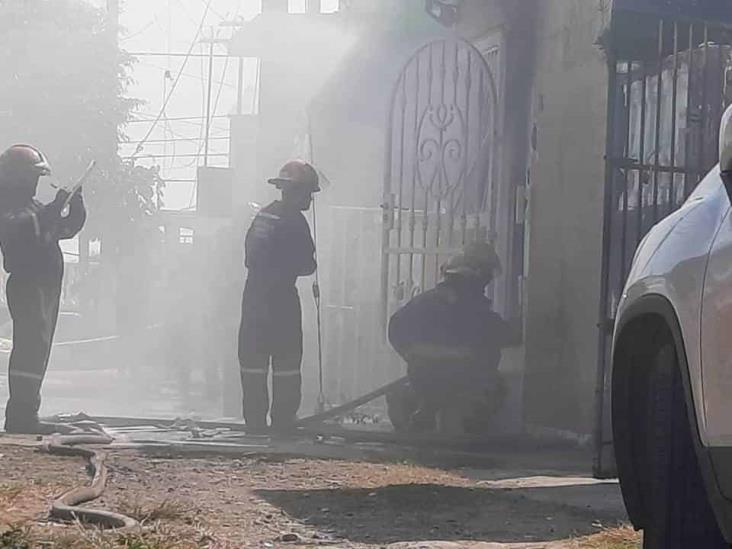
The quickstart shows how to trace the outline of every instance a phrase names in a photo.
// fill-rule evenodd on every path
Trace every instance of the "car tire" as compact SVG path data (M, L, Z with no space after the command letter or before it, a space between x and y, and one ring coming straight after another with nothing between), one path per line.
M723 538L718 526L705 489L695 449L684 392L679 365L673 345L665 343L653 357L644 383L639 386L647 397L644 401L646 406L641 447L646 446L639 457L642 461L640 480L646 514L643 549L730 548Z

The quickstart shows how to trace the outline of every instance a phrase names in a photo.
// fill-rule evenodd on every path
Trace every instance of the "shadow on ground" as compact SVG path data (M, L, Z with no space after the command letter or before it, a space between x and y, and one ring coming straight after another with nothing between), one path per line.
M559 540L598 532L598 521L604 526L612 526L624 520L621 512L594 509L589 505L568 505L564 501L582 499L582 492L587 491L587 501L593 501L590 492L598 490L598 486L570 486L512 489L473 488L430 485L394 485L375 489L279 490L259 490L257 494L292 517L320 530L357 543L388 544L401 542L470 540L509 543Z

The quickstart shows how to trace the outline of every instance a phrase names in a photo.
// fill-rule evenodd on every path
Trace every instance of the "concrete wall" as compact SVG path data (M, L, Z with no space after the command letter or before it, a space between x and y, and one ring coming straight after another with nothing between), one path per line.
M333 370L329 391L336 400L352 397L359 387L366 389L394 375L389 352L372 329L378 316L380 243L378 210L383 185L384 135L390 92L403 64L419 46L452 32L473 42L482 51L494 44L500 49L495 59L501 97L499 198L497 233L505 274L497 288L497 309L506 316L525 316L525 345L505 354L503 368L515 375L513 405L505 417L515 428L522 412L529 423L581 433L591 433L596 362L600 270L607 74L605 61L595 41L608 21L603 0L465 0L461 21L455 29L443 29L425 15L422 0L400 0L400 10L375 18L328 79L326 70L318 92L315 80L294 78L290 68L262 77L263 92L274 82L291 82L262 99L264 136L260 134L259 177L271 172L286 154L296 128L278 105L288 102L293 115L308 99L315 161L334 184L322 194L321 260L324 288L327 370ZM314 391L313 333L307 333L306 392ZM525 240L520 196L529 195L529 231ZM303 297L306 321L312 320L311 299ZM359 360L348 358L349 350L357 350ZM534 127L536 151L531 146Z
M591 433L592 428L598 333L597 329L602 241L605 130L608 73L605 60L595 41L609 21L604 2L581 0L544 0L539 2L536 80L534 100L536 148L531 166L532 181L529 193L529 243L527 271L525 413L526 423L584 434Z

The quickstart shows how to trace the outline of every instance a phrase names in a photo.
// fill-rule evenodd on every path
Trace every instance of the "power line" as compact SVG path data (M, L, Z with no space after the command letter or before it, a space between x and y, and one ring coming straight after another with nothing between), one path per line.
M184 121L180 121L173 124L166 123L167 128L163 133L165 140L169 138L168 134L173 137L184 139L198 140L202 139L200 132L201 124L199 123ZM230 133L228 126L215 124L211 128L212 132L211 135L219 137L222 136L228 136ZM141 142L141 138L134 136L126 136L118 141L123 144L137 144ZM187 124L181 131L177 131L172 129L175 124ZM190 133L197 127L195 134ZM148 143L155 140L148 139Z
M122 146L137 147L130 158L144 158L154 162L161 159L164 166L168 164L162 159L194 159L185 166L193 166L200 161L203 142L204 121L221 120L228 119L229 115L216 115L223 93L223 88L236 89L227 79L230 59L240 57L225 54L195 53L195 44L191 44L187 53L175 52L145 51L127 52L133 56L140 56L142 65L166 69L153 61L157 58L184 58L169 93L163 95L163 105L160 113L147 115L140 113L128 123L133 124L152 124L139 142L132 141L122 142ZM176 89L181 90L180 85L182 78L199 80L203 87L206 82L205 76L198 77L184 70L191 67L190 58L204 59L209 58L226 60L220 79L214 79L217 89L213 110L210 117L198 116L167 117L168 107ZM177 122L198 127L202 134L198 138L176 134L169 125ZM230 141L229 129L211 124L210 140L223 144ZM196 37L201 44L206 40L200 40L203 34L206 16L216 12L212 6L212 0L200 0L208 7L197 27ZM228 152L222 152L218 145L210 156L222 159L229 156ZM198 151L193 154L177 154L174 143L183 143L183 150ZM169 167L174 172L169 175L176 175L176 170L184 177L185 168L174 164ZM165 129L162 135L153 133L165 120ZM144 154L142 146L150 143L151 154ZM173 145L172 155L169 148L162 149L169 143ZM211 43L226 42L216 37ZM196 179L189 181L179 181L194 183ZM159 150L164 154L154 154Z
M212 115L215 116L221 94L227 73L230 57L227 56L222 73L216 98L211 113L207 108L206 117L205 140L199 147L198 153L200 154L202 148L206 149L205 157L207 161L209 156L216 156L209 154L208 148L208 144L210 136L210 130ZM193 207L193 202L196 196L198 183L196 182L193 187L189 201L189 207ZM209 54L213 53L213 42L216 37L212 33L211 40L212 40ZM209 74L209 87L208 104L210 107L210 94L211 74ZM239 4L234 15L235 19L239 14L241 4ZM237 94L241 94L242 90L237 87ZM212 66L210 61L209 66L209 72Z
M174 141L179 142L183 141L200 142L202 138L198 135L186 135L175 133L173 133L171 138L165 134L154 139L150 139L146 142L152 145L164 142ZM212 134L212 138L218 140L225 139L229 139L229 132L226 130L221 128L217 128L215 133ZM140 143L140 139L131 138L119 139L117 144L124 145L136 145Z
M202 122L199 126L199 144L197 150L197 156L190 162L184 164L181 168L186 170L200 163L200 155L203 148L203 141L205 129L205 124ZM206 94L204 76L204 64L202 61L199 67L202 79L201 82L201 96L202 102L201 111L203 120L203 114L205 111ZM192 208L192 204L194 200L197 187L195 183L191 187L191 191L188 202L188 208ZM203 44L201 44L201 50L203 53Z
M203 126L203 119L195 117L181 117L181 119L172 120L174 121L168 124L172 126L176 124L185 126L183 130L192 130L196 128L199 135L199 139L202 139L201 130ZM228 134L229 130L225 123L217 123L212 126L212 130L216 132L223 132ZM149 123L153 121L153 117L149 119L137 120L131 120L126 123L128 124L138 124ZM216 118L217 122L218 122L229 116L223 115ZM189 135L185 135L178 133L179 137L186 137ZM173 134L177 133L173 131Z
M148 131L146 135L136 149L135 154L136 154L142 151L146 140L150 138L156 126L164 114L168 104L181 78L189 57L186 57L183 62L181 67L171 87L171 89L158 115ZM206 8L202 17L195 36L191 43L188 52L190 54L192 53L204 26L206 17L213 0L208 0L207 3ZM133 160L136 155L133 155Z
M136 31L131 34L124 36L120 38L120 43L128 41L144 33L151 27L157 23L154 17L153 20L149 21L144 27Z
M228 19L228 13L227 15L223 15L215 9L213 7L211 10L219 19L224 20ZM239 10L237 7L237 13L238 15ZM204 2L207 0L202 0L200 1Z
M178 52L170 53L160 52L126 52L128 55L136 57L178 57L201 58L209 58L209 54L192 54L188 57L186 53ZM213 57L216 58L223 58L240 57L224 54L214 54Z
M155 144L177 142L197 142L201 139L197 137L184 138L186 137L179 137L177 138L155 139L156 140L151 139L146 142L149 144ZM231 136L216 136L210 137L210 141L214 141L229 140ZM139 141L122 141L117 143L120 145L133 145L139 143Z
M205 133L205 126L204 117L206 102L206 88L204 62L201 62L199 66L201 77L201 113L202 121L199 126L199 144L197 149L197 153L199 156L203 149L203 141ZM200 162L200 156L182 166L186 169L197 166ZM195 193L195 187L193 188L191 197L189 197L189 205L193 199L193 193ZM204 53L204 47L202 42L201 47L201 52Z
M204 158L204 166L208 166L209 139L212 120L211 119L211 96L212 90L214 57L213 59L214 49L214 41L216 37L213 31L214 27L212 25L211 30L211 38L209 46L208 72L206 101L205 128L205 134L204 147L205 151Z
M156 68L162 70L169 70L164 66L147 62L141 62L140 65L146 66L152 68ZM185 73L181 74L187 78L206 81L206 77L201 77L190 73ZM230 88L235 89L235 85L226 83L226 86ZM228 57L227 60L228 63Z
M167 0L166 21L165 31L166 37L166 52L171 53L172 33L172 14L170 0ZM163 134L165 138L172 137L176 137L175 131L173 132L171 124L168 119L167 108L164 113L165 120ZM167 71L164 73L163 84L163 99L164 101L167 91L167 82L171 74ZM174 155L178 153L175 142L172 145L172 152ZM175 162L175 159L170 159L168 169L172 168ZM167 154L168 150L168 144L166 143L163 147L163 152ZM169 57L167 62L170 62ZM162 169L165 169L164 164Z
M206 118L203 116L187 116L185 117L170 117L166 119L169 121L184 121L199 120L203 120ZM154 115L150 115L152 117L145 119L131 120L126 123L141 123L150 122L154 120ZM210 118L229 118L229 115L217 115ZM134 117L135 116L145 116L145 113L135 113Z
M230 59L227 57L225 61L218 89L213 108L213 111L207 112L206 117L206 140L205 144L206 150L208 147L208 142L210 138L210 135L212 119L211 116L215 114L218 107L219 102L224 84L226 80ZM209 99L210 102L210 96Z
M170 158L199 158L203 155L199 153L192 153L190 154L178 154L174 155L170 154L153 154L135 155L127 157L123 157L124 159L129 160L137 158L140 159L147 159ZM209 156L214 157L228 157L230 153L209 153ZM176 167L177 170L181 167Z
M228 59L227 59L222 77L214 104L211 118L215 118L218 116L215 115L218 105L222 89L222 85L225 79L226 73L228 66ZM197 151L199 155L202 152L205 145L204 138L204 126L201 124L201 142ZM198 159L195 159L182 167L192 167L198 163ZM188 203L191 205L195 197L195 188ZM205 92L202 90L202 95L205 100ZM205 110L205 102L201 109ZM226 115L218 115L222 117ZM203 72L203 65L201 69ZM207 117L201 117L205 119Z
M192 16L190 14L184 3L181 0L177 0L177 4L179 5L181 10L185 15L188 20L195 25L197 23L196 19Z
M216 118L216 109L218 108L221 95L222 84L226 78L226 74L229 64L229 60L227 59L224 65L224 70L219 83L219 88L216 94L216 99L214 102L212 118ZM202 132L201 137L201 142L198 147L198 151L199 159L205 146L204 137ZM197 159L188 163L183 167L189 168L193 167L193 165L198 163L198 157ZM195 195L195 188L192 194L188 203L192 205ZM226 115L218 115L222 117ZM201 126L202 130L203 126Z

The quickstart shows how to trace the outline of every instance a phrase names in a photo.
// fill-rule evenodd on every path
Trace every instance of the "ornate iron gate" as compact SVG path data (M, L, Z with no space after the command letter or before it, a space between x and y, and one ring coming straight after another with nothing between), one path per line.
M636 14L616 14L609 43L609 81L604 228L597 400L595 474L605 477L615 474L610 417L610 345L616 310L636 247L647 232L655 223L679 207L718 159L717 143L720 118L724 108L732 40L728 29L699 22L683 21Z
M439 278L439 264L471 239L494 238L497 201L496 168L496 146L497 86L491 69L482 54L468 42L454 39L442 39L424 46L407 62L396 83L391 100L387 133L382 246L382 309L384 322L392 311L412 296L435 285Z

